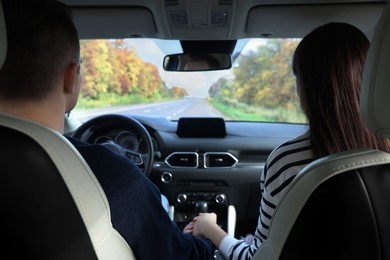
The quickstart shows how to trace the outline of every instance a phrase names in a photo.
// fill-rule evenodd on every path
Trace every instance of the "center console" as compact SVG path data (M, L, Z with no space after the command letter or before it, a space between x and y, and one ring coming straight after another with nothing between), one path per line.
M224 180L224 172L234 169L238 161L236 157L230 152L218 149L215 151L196 149L185 150L184 146L182 150L166 152L164 162L155 167L155 170L160 169L161 173L160 181L164 184L160 188L170 200L170 216L178 225L182 229L201 212L213 212L217 214L217 220L219 225L228 233L234 235L236 220L236 213L235 209L229 202L228 194L223 191L227 191L228 186ZM198 142L200 141L205 142L210 138L223 140L226 136L226 128L224 118L191 118L182 118L178 119L176 134L178 138L189 141ZM210 178L212 172L221 175L217 178Z
M217 219L218 225L228 233L234 235L236 219L236 212L234 206L229 205L227 195L221 192L212 191L208 192L181 192L176 195L176 199L174 205L171 205L169 214L172 220L176 222L181 229L182 229L200 213L207 212L212 212L216 213L218 217Z

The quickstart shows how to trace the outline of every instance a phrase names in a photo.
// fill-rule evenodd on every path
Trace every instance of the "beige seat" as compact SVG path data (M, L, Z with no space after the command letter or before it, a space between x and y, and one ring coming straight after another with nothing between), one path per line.
M0 171L2 179L0 189L2 201L2 237L5 242L1 244L2 253L18 259L113 259L117 260L128 259L134 259L133 253L127 243L112 226L108 202L102 189L89 167L79 153L68 140L58 133L44 126L18 118L6 115L0 113L0 134L2 141L0 148ZM6 33L3 13L0 3L0 65L4 63L7 48Z
M374 150L366 149L346 152L325 157L310 164L301 171L294 180L289 190L277 208L270 227L269 237L254 255L254 259L386 259L390 259L390 202L390 154ZM369 129L385 138L390 138L390 23L390 7L386 8L378 24L371 45L364 75L361 98L361 108L363 117Z

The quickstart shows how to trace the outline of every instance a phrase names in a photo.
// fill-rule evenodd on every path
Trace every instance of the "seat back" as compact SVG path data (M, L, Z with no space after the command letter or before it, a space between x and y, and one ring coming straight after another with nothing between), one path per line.
M6 57L7 49L7 38L5 20L2 5L0 2L0 69L4 63Z
M0 135L2 139L0 147L0 174L2 179L0 183L0 193L2 200L2 239L1 248L3 253L17 259L78 259L82 260L91 259L114 259L125 260L134 259L133 253L127 243L112 226L108 202L102 189L88 165L71 143L59 133L42 125L0 113ZM0 4L0 67L5 62L7 44L6 37L6 28L1 3Z
M295 178L286 194L276 209L270 227L270 232L268 238L255 254L254 259L390 259L390 204L388 200L390 196L390 154L372 149L365 149L339 153L322 158L306 166ZM390 86L390 6L385 9L378 23L371 43L363 77L361 96L361 111L366 124L372 132L376 133L385 138L390 138L390 118L387 113L390 109Z
M14 251L26 255L28 259L133 259L132 251L126 242L112 226L109 207L105 194L89 167L79 153L68 140L55 131L41 125L18 118L0 114L0 135L4 138L0 150L0 168L3 179L1 183L1 195L4 200L3 207L7 221L3 224L9 238L10 247L5 247L5 251L10 250L12 246L16 247Z
M389 225L390 207L383 207L388 203L384 199L390 197L390 163L382 164L390 155L375 151L361 152L354 151L351 153L347 153L345 158L340 157L340 154L310 166L305 174L310 175L324 174L323 182L314 190L306 202L288 236L281 253L280 259L390 259L390 252L386 242L390 239ZM360 165L349 170L348 161L363 161L372 155L372 161L365 165ZM342 170L334 175L329 167Z
M84 223L72 196L53 161L43 148L31 137L14 129L4 126L4 117L0 115L0 135L4 138L0 150L0 166L2 178L0 192L3 202L3 211L2 232L6 237L5 242L1 246L4 251L21 259L98 259Z
M364 73L360 100L361 104L361 113L367 127L373 132L385 138L390 138L390 116L389 118L390 104L389 100L390 98L390 44L390 7L389 3L376 26L366 63Z
M390 215L387 199L390 195L390 154L376 150L364 149L331 155L320 159L306 166L295 178L290 188L275 211L272 221L268 238L255 254L254 259L390 259L389 248L385 246L388 242L390 233L388 220Z

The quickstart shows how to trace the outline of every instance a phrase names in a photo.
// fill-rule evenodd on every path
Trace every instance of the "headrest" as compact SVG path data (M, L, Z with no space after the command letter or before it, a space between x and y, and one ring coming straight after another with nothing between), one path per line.
M363 78L360 102L362 116L366 125L372 132L376 133L385 138L390 138L390 6L387 6L383 12L381 17L376 27L371 43L365 67Z
M7 37L5 21L2 5L0 0L0 68L1 68L5 60L7 51Z

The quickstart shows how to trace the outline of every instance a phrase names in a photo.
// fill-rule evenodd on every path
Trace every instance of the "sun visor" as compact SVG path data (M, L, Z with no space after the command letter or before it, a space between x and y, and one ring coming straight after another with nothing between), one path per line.
M347 22L355 26L364 32L370 38L374 28L385 6L385 3L376 3L340 4L308 5L292 5L258 6L253 8L249 11L246 30L248 37L292 38L303 37L317 27L330 22Z
M153 16L149 9L142 7L72 7L72 11L74 16L74 21L78 30L80 39L87 39L118 38L116 39L125 38L130 38L147 37L152 38L156 36L157 30Z

